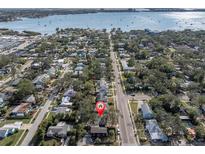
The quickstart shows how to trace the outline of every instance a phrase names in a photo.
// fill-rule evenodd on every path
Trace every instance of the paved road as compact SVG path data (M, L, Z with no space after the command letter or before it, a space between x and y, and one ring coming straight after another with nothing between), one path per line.
M112 65L113 65L115 80L116 93L117 107L120 113L119 120L119 126L122 143L122 145L138 145L136 141L135 134L134 136L134 131L130 115L128 107L128 97L123 91L122 86L120 83L120 73L117 66L117 61L115 55L115 54L113 51L113 45L111 40L111 47L110 45L111 54L111 58L113 62Z
M54 98L58 92L58 89L57 88L53 88L52 92L49 97L48 99L42 108L42 110L40 112L32 125L29 130L28 133L24 139L21 145L21 146L25 146L29 145L29 144L37 131L39 126L43 120L48 110L51 105L52 101L53 103ZM65 71L61 76L60 78L62 78L65 74L68 71Z
M51 95L48 99L40 112L32 125L29 130L26 136L21 144L21 146L25 146L29 145L29 144L34 136L40 124L44 118L54 98L54 95Z

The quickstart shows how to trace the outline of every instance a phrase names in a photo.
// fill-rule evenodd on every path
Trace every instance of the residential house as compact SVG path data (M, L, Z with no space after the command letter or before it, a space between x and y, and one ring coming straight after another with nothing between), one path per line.
M148 119L146 120L154 118L153 113L148 104L147 103L143 103L141 106L141 110L143 115L143 119Z
M32 70L33 69L37 69L41 68L42 64L41 62L33 62L31 65Z
M90 132L91 136L96 137L103 137L108 135L108 132L106 127L92 126L91 125Z
M53 137L66 138L67 136L67 132L70 131L71 128L69 127L68 126L65 122L60 122L55 126L50 126L47 131L46 135L48 136L46 137Z
M69 88L64 94L63 96L74 97L76 93L73 88Z
M125 49L123 48L118 48L118 52L121 53L125 53Z
M141 43L137 46L141 49L143 49L145 46Z
M85 67L84 63L85 65L87 63L87 59L79 59L79 63L83 63L83 64Z
M78 62L77 67L83 67L86 66L82 63L79 63Z
M102 62L100 64L101 69L104 70L106 69L106 64Z
M64 107L56 107L54 108L53 108L52 112L56 114L65 114L70 112L72 110L70 108Z
M78 50L80 51L77 51L78 57L82 58L86 58L86 52L82 50Z
M36 87L38 89L43 89L47 81L48 82L50 80L50 76L47 74L43 74L38 76L33 80L33 83Z
M77 57L77 53L75 52L73 53L72 54L71 52L70 57Z
M57 59L57 57L54 58L56 59L54 59L52 64L50 65L57 67L62 67L60 66L64 65L65 62L64 59Z
M4 93L0 93L0 108L4 107L6 103L5 102L5 97L6 97Z
M0 128L0 139L4 139L4 138L9 136L15 133L16 131L16 129L4 128Z
M0 69L0 76L2 76L11 72L11 66L9 65L6 66Z
M107 99L108 86L105 80L103 79L102 78L99 82L99 86L97 92L96 100L99 101L107 102L108 98Z
M33 94L25 98L24 102L27 103L32 104L36 104L36 100Z
M108 85L104 78L102 78L99 82L99 91L102 91L106 93L108 92Z
M62 65L62 67L63 69L69 72L72 72L72 70L70 66L70 64L66 64L68 63Z
M12 86L16 87L20 82L22 79L23 78L17 78L11 83L11 87Z
M73 103L71 102L70 101L71 97L67 96L63 97L62 96L62 100L60 104L61 107L71 107Z
M123 70L123 71L127 72L136 70L135 69L135 67L129 67L126 60L121 60L121 62Z
M205 107L204 103L201 107L202 112L204 115L205 111Z
M64 59L58 59L57 61L58 65L63 65L64 63Z
M166 142L168 141L168 137L164 134L158 125L157 121L154 119L150 119L152 120L146 120L146 129L148 132L150 136L151 141L154 142Z
M95 55L97 51L98 50L90 50L89 52L88 50L88 55L92 56L96 56Z
M84 68L83 66L77 66L75 69L75 71L82 72Z
M53 67L51 67L48 71L47 69L47 73L50 77L51 78L55 78L56 76L56 69Z
M126 44L121 42L117 44L119 48L124 48L125 45Z
M190 116L182 115L178 117L183 121L189 121L192 120L188 117Z
M75 96L76 92L74 91L72 87L70 87L64 94L61 101L60 106L61 107L71 107L73 103L69 101L72 99L71 98Z
M0 106L1 108L4 107L5 104L3 99L4 98L0 97Z
M2 68L1 70L0 68L0 76L3 76L9 72L7 70Z
M96 101L102 101L106 103L108 100L108 98L106 94L102 92L99 92L96 97Z
M15 107L10 114L11 117L17 118L21 118L25 117L29 114L30 110L30 104L28 103L21 103L21 104Z
M75 69L74 70L74 75L77 76L83 73L84 65L83 63L78 63Z
M14 129L19 130L21 127L22 126L22 122L13 122L15 123L5 124L2 128L10 129Z
M130 55L128 54L122 53L121 52L119 56L121 56L119 57L123 59L124 58L130 58Z

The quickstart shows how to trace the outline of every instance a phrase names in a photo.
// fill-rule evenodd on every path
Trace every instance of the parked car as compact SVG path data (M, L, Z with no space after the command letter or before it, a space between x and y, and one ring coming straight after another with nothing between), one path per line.
M117 134L120 135L120 130L121 129L117 128Z

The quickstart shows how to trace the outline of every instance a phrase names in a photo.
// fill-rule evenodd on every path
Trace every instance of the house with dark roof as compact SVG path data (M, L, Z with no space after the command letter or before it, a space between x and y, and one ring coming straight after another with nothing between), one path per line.
M4 68L0 68L0 76L2 76L11 72L11 66L7 65L9 66L5 66Z
M40 89L44 88L44 87L47 81L48 82L50 80L50 76L47 74L43 74L38 76L31 82L37 87L35 88Z
M154 119L150 119L152 120L146 120L146 129L148 132L150 136L151 141L154 142L166 142L168 141L168 137L164 134L158 125L157 121Z
M0 128L0 139L4 139L4 138L9 136L15 133L16 131L16 129L12 128Z
M53 137L66 138L67 136L67 132L70 131L70 127L68 127L68 125L64 122L60 122L55 126L50 126L47 131L47 134L46 132L47 137Z
M12 80L11 86L12 86L16 87L20 82L22 79L23 78L16 78L13 82Z
M202 113L205 114L205 106L204 103L201 107Z
M102 101L106 103L107 101L108 103L108 98L106 93L100 91L97 95L96 97L96 101Z
M10 129L6 129L0 128L0 139L2 139L10 135L11 133L10 134Z
M21 103L21 104L15 107L10 114L11 117L24 117L28 115L30 111L30 106L32 106L28 103Z
M92 126L91 126L90 130L90 134L94 137L101 137L109 135L108 134L107 128L106 127Z
M143 103L141 106L142 116L143 114L143 119L150 119L154 118L153 112L152 111L147 103Z
M98 86L96 100L99 101L107 102L108 100L107 96L108 90L108 86L105 80L103 79L102 79L98 82Z
M78 63L74 70L73 76L74 74L74 76L78 76L82 74L85 66L83 63Z

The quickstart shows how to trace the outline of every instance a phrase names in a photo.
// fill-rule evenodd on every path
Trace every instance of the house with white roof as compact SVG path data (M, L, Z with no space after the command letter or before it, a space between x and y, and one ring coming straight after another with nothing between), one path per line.
M5 94L4 93L0 93L0 108L4 107L6 103L5 102Z
M62 102L61 100L60 106L66 107L65 106L67 107L72 106L73 103L71 102L70 101L71 98L68 96L64 96L66 97L62 97Z
M14 129L19 130L21 128L22 124L21 120L20 122L10 123L11 124L6 124L1 128Z
M129 67L126 60L121 60L121 62L123 70L123 71L127 72L136 70L135 69L135 67Z

